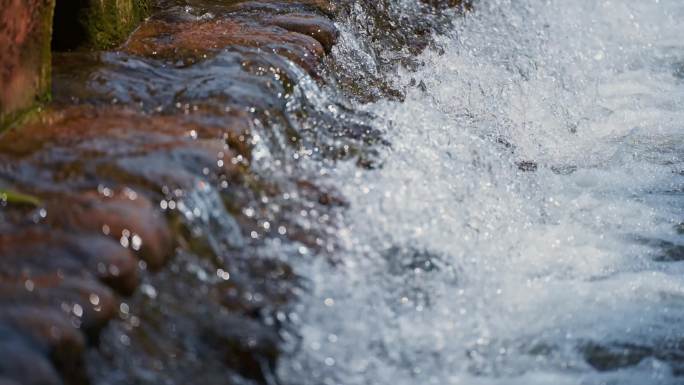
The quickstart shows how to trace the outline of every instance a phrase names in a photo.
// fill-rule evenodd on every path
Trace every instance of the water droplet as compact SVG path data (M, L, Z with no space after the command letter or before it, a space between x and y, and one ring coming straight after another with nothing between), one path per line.
M77 317L79 317L79 318L83 316L83 309L81 305L79 304L74 304L72 309L72 313Z

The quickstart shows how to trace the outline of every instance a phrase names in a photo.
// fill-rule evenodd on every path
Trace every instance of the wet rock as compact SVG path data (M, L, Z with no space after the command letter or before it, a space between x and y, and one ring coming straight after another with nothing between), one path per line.
M206 383L238 383L251 379L255 383L268 383L265 379L273 375L273 364L280 352L279 325L273 322L276 311L285 312L294 295L292 291L296 280L290 268L281 261L255 255L244 255L244 250L233 253L222 261L199 261L190 253L179 253L169 266L150 278L148 290L142 290L127 302L128 322L116 322L104 332L98 352L90 357L94 370L94 378L103 378L115 373L125 373L120 383L155 384L158 379L145 377L142 373L163 371L163 375L176 383L194 383L200 378Z
M20 284L0 282L0 308L4 308L16 306L32 306L61 311L69 314L73 325L80 328L91 340L96 340L100 330L118 313L118 300L110 290L93 280L87 278L63 277L58 273L54 275L32 278L29 285L26 281Z
M655 257L654 260L660 262L673 262L684 261L684 245L672 243L673 242L662 241L659 246L661 250L661 254Z
M137 259L117 242L109 239L102 235L80 234L73 235L61 231L44 228L35 228L30 230L4 234L0 236L0 281L6 283L26 284L26 280L40 282L42 277L51 277L57 274L75 276L95 276L116 290L124 294L130 294L137 287L138 281Z
M132 56L128 54L105 54L92 62L92 72L88 75L79 75L68 69L79 65L75 62L62 60L57 67L57 84L63 84L75 79L90 79L86 90L69 87L76 94L55 94L60 101L74 100L97 104L109 104L113 99L120 103L136 103L149 113L205 115L209 112L214 125L228 121L230 125L245 123L245 127L226 131L237 133L255 129L276 156L284 156L293 149L318 149L312 156L332 158L365 157L371 145L379 142L379 133L363 122L368 119L354 109L335 100L308 100L306 96L320 91L311 83L306 89L295 89L294 85L305 75L299 68L278 55L254 48L233 46L212 57L192 65L178 67L152 59ZM242 136L234 134L231 146L241 143L244 148L247 141L235 141ZM267 19L275 16L259 14L259 19ZM330 116L330 108L335 110L335 117ZM248 108L250 117L244 116Z
M261 0L258 1L279 4L299 4L308 6L313 7L329 15L335 12L337 8L335 2L327 0L293 0L279 1L267 0L269 1Z
M333 14L337 9L337 8L334 2L327 0L292 0L288 3L294 3L301 4L314 7L324 12L329 15Z
M275 361L278 355L279 337L276 330L264 328L259 322L247 320L242 317L227 316L213 320L203 322L201 333L203 339L211 349L222 356L225 364L230 367L236 368L241 375L249 379L255 380L261 383L268 383L268 379L275 369ZM211 321L218 322L213 325Z
M67 383L72 384L80 384L87 383L83 358L82 356L85 350L85 340L83 334L72 325L68 315L62 311L26 306L15 306L11 307L4 307L0 316L0 324L6 324L11 326L31 341L33 345L48 356Z
M172 253L172 246L171 235L165 219L161 216L157 206L152 204L148 199L130 189L114 190L103 188L101 193L90 192L47 202L47 222L53 226L72 231L85 231L109 236L125 247L133 251L143 259L150 268L156 269L162 266Z
M101 49L112 48L124 40L128 35L143 19L149 15L151 4L151 0L57 0L54 18L53 48L57 50L67 50L87 48L92 49Z
M330 188L319 186L310 181L304 180L299 180L297 185L302 194L309 197L310 200L315 201L324 206L343 207L348 207L349 204L339 191L336 191Z
M538 167L537 163L533 161L520 161L516 162L516 165L520 171L527 172L533 172L537 171Z
M38 103L44 102L49 98L50 76L50 36L52 29L52 20L54 0L4 0L0 9L0 131Z
M60 104L85 103L107 107L113 102L138 106L147 113L190 115L180 119L195 120L194 127L200 135L211 130L217 139L225 133L232 144L241 144L241 154L248 152L245 140L238 141L251 127L247 106L259 111L281 109L286 100L282 96L291 91L292 84L297 75L283 58L251 48L238 48L225 50L215 57L190 66L178 68L155 60L121 53L89 54L63 54L57 56L55 79L55 97Z
M267 258L251 257L253 258L237 259L231 261L231 268L235 273L233 279L226 282L220 282L215 286L214 299L231 312L243 314L255 319L260 319L262 313L285 307L294 296L293 289L297 284L297 279L290 266L282 262ZM255 293L258 293L255 300Z
M16 330L6 325L0 324L0 365L0 383L4 381L9 384L14 383L25 385L59 385L63 384L62 380L57 372L46 356L33 346L26 338L21 336Z
M279 15L272 18L268 21L275 25L291 31L311 36L317 40L323 47L328 54L336 42L339 33L331 20L314 15L306 14L288 14L286 15Z
M0 183L39 198L38 205L7 205L0 216L0 316L0 321L11 326L15 349L25 344L37 362L50 358L64 382L150 383L272 383L289 310L300 282L284 259L261 250L265 239L300 244L318 251L329 246L323 229L330 221L327 211L347 206L337 192L299 175L292 155L313 148L334 160L358 150L350 142L375 143L365 124L348 108L332 100L308 100L307 94L318 93L316 82L307 77L338 38L334 24L324 15L336 12L331 1L267 1L159 0L160 12L140 27L118 53L63 53L58 56L57 101L38 121L0 136ZM65 9L77 28L94 27L81 24L84 13L112 6L108 0L95 7L91 1L59 1L57 23L64 23ZM83 40L56 40L56 47L65 50L107 46L119 38L99 36L100 31L83 33ZM285 170L262 170L263 152L251 154L256 143ZM20 374L0 371L0 378L22 382ZM128 296L121 302L111 289ZM345 150L338 158L335 145ZM83 374L84 353L88 375ZM309 83L295 87L302 78ZM324 111L340 111L335 117Z
M442 50L435 43L433 38L435 34L446 33L455 20L454 15L462 14L467 7L448 7L459 1L447 0L431 0L412 2L396 2L388 0L362 0L360 1L340 2L337 13L351 29L352 33L360 39L365 53L361 54L354 48L340 46L342 61L333 60L326 64L326 69L339 86L351 96L363 102L372 102L384 97L394 100L403 100L405 92L394 87L392 80L383 78L380 73L394 74L400 66L416 70L422 63L415 58L426 48L431 47L437 51ZM375 58L373 67L366 64L368 55Z
M659 262L675 262L684 261L684 245L667 240L640 236L635 236L633 240L640 244L646 245L654 249L655 254L653 260Z
M678 63L674 65L673 74L674 77L681 80L682 79L684 79L684 63Z
M85 339L78 329L73 326L66 313L62 311L43 309L36 307L22 306L18 306L3 307L3 313L0 317L0 322L11 325L25 335L42 348L47 351L55 351L55 354L73 354L72 359L81 353L85 348Z
M436 7L456 7L458 6L471 7L470 1L458 0L421 0L422 2L430 5Z
M232 12L246 10L259 14L268 13L290 13L303 10L308 12L315 11L332 17L338 10L338 3L327 0L251 0L232 1L210 0L184 0L181 4L186 4L196 9L209 11L215 13L219 10L224 9ZM161 0L165 2L165 8L169 6L168 2L178 4L178 0Z
M668 365L671 369L673 374L679 377L684 375L684 343L678 339L661 341L655 341L651 344L638 344L626 342L615 342L605 343L587 342L580 347L580 351L582 352L587 363L599 371L612 371L632 367L637 365L647 358L651 358L656 359Z
M153 57L175 62L180 61L185 64L192 63L205 59L209 55L214 55L223 48L240 46L257 48L284 56L312 72L325 51L319 41L310 36L295 32L288 31L279 27L263 25L253 21L236 18L227 18L216 20L174 23L158 20L151 20L140 27L126 43L124 50L129 53L149 57Z
M295 89L294 85L304 74L299 68L278 55L244 47L227 49L216 56L190 66L179 68L163 64L158 61L125 55L102 55L100 62L89 76L79 77L91 79L86 90L75 90L75 96L55 94L62 101L77 100L100 105L116 100L121 103L137 103L150 113L187 114L205 122L198 122L197 133L204 124L215 127L228 126L223 131L229 146L248 158L250 143L247 132L256 132L274 155L280 157L302 147L319 149L311 156L324 156L328 158L342 158L361 155L370 144L379 142L378 132L365 123L367 117L335 100L308 100L306 95L321 92L311 83L307 90ZM63 80L61 63L57 72L57 84L73 79L75 75L69 75ZM336 111L336 117L330 117L329 108ZM293 120L301 117L302 121Z
M615 370L636 365L644 359L652 354L651 349L634 345L626 345L606 346L590 343L581 348L587 362L596 369L602 371Z
M222 121L223 125L206 126L186 116L151 116L122 108L101 109L85 107L67 109L53 115L46 115L43 122L23 127L21 131L10 131L0 139L0 153L6 157L7 171L24 184L38 188L51 190L58 186L62 188L96 189L102 186L136 186L143 191L159 194L163 187L174 188L192 188L200 176L221 175L229 180L239 179L244 173L244 162L238 160L247 160L246 156L239 154L230 144L235 142L232 129L244 127L243 123L232 125L230 120Z
M674 226L674 228L675 232L679 235L684 235L684 223L680 223Z

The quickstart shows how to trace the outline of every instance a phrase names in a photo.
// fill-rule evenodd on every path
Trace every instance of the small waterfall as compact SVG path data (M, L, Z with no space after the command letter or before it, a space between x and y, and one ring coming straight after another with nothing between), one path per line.
M343 224L336 230L343 246L334 265L323 259L295 263L297 271L309 281L310 291L302 294L295 318L301 337L299 348L278 367L280 376L286 384L469 384L678 384L684 371L684 278L682 224L684 216L684 83L681 76L684 59L684 4L675 0L635 1L493 0L476 2L466 18L454 17L453 25L418 57L419 66L377 67L392 88L405 91L404 101L381 100L359 107L376 116L373 125L391 145L380 149L378 169L363 171L341 163L326 172L351 203ZM345 26L336 59L353 70L362 60L343 55L367 44L357 29ZM378 60L369 49L365 60Z

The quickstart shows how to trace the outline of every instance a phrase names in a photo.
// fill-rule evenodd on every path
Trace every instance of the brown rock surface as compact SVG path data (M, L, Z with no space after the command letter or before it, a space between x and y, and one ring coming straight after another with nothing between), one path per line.
M123 190L114 191L110 189L104 188L102 193L89 192L48 201L47 206L47 222L53 226L73 231L80 231L106 235L137 254L153 269L160 268L172 252L172 246L171 235L166 222L161 216L158 209L150 200L128 188Z
M0 130L11 122L20 114L30 108L37 102L48 100L50 76L50 37L52 29L52 19L54 0L1 0L0 5Z
M285 311L294 297L298 277L279 256L258 253L265 237L299 241L311 247L322 247L321 235L295 219L306 207L282 195L292 189L302 191L302 197L313 200L310 210L344 205L333 193L291 180L271 180L256 171L257 153L252 154L258 134L265 148L277 142L276 151L289 151L299 145L287 110L296 80L305 75L283 56L311 73L334 44L338 33L328 16L336 10L330 1L228 1L187 1L198 7L209 4L221 11L206 19L187 17L170 5L172 16L154 17L143 24L117 53L60 53L79 83L68 90L87 90L88 96L67 94L33 122L0 135L0 188L10 187L35 199L32 204L0 204L0 356L12 358L0 363L0 384L84 384L99 373L124 373L129 383L139 383L141 370L163 373L177 383L204 379L213 384L230 372L260 384L268 383L280 353L279 325L273 323L274 312ZM14 13L38 0L4 0ZM14 23L11 28L19 39L32 24ZM9 20L0 8L0 43ZM86 55L93 63L82 64ZM179 83L183 86L159 88Z
M149 15L151 0L57 0L54 18L54 25L53 48L57 50L88 49L105 49L112 48L121 43L142 20Z
M249 47L262 49L267 52L272 52L286 57L310 71L315 68L319 60L324 54L324 49L320 42L313 37L274 26L263 25L239 18L225 18L216 20L173 23L159 20L152 20L142 25L133 35L123 48L127 53L176 61L181 60L196 62L227 47Z
M331 20L317 15L305 14L287 14L285 15L278 15L269 20L273 24L290 31L299 33L313 37L322 45L326 52L330 52L337 39L338 31Z
M27 287L27 281L17 284L0 282L0 307L5 309L17 306L32 306L55 310L61 310L70 315L73 324L81 329L92 338L96 338L99 332L118 312L118 301L115 295L107 288L90 278L63 277L58 273L50 277L42 277L30 280L32 286Z
M42 189L54 189L56 184L61 188L97 189L103 186L126 185L157 193L165 186L174 187L193 187L196 176L203 175L203 170L238 179L243 172L242 164L230 161L238 156L247 160L247 154L237 154L247 149L242 145L237 146L234 138L243 134L232 131L246 126L240 117L225 122L222 126L203 125L184 115L166 116L142 114L126 108L104 108L74 107L50 114L46 114L41 122L8 132L0 140L0 154L5 155L9 170L22 173L17 178L25 177L27 183ZM150 230L154 242L150 242L150 257L154 257L153 264L163 257L160 253L166 248L167 237L158 221L154 220L150 225L158 230ZM107 204L100 205L100 209L111 213L106 206L126 207L119 201L110 200ZM142 198L137 204L148 205ZM220 156L227 161L217 163ZM129 207L137 203L132 201L127 203ZM42 177L31 177L32 172Z
M39 284L46 277L52 277L56 274L75 276L86 276L93 275L113 288L124 294L130 294L138 285L138 268L137 259L117 242L110 240L103 235L81 234L74 235L57 230L44 228L42 229L31 229L0 235L0 280L4 283L26 284L26 279Z

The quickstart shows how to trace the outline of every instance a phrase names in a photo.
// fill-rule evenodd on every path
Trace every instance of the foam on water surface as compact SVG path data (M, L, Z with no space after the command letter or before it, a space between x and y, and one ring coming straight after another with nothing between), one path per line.
M451 34L439 38L443 53L428 50L420 59L426 63L416 71L402 71L394 82L409 89L405 102L380 102L366 106L392 146L382 156L382 167L367 172L341 165L330 172L351 203L345 225L336 231L345 244L336 265L322 259L296 268L310 283L310 293L303 294L294 318L303 340L279 369L280 377L290 384L526 384L684 384L684 261L682 227L684 216L684 84L681 74L684 66L684 2L676 0L519 0L477 1L474 11L462 20Z

